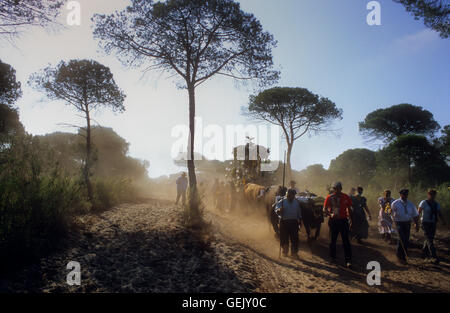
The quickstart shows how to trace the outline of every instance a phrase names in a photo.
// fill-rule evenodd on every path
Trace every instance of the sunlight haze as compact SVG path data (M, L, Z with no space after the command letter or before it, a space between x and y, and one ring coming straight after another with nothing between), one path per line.
M310 165L319 163L328 168L330 161L347 149L358 147L379 148L378 143L369 143L359 134L358 123L374 109L404 103L422 106L432 112L441 126L449 124L450 71L450 42L411 17L402 6L391 1L381 1L382 26L370 26L366 25L367 1L357 0L334 1L312 0L241 0L241 6L244 11L251 12L259 19L265 30L270 32L279 43L274 52L274 63L281 72L281 79L278 86L302 87L331 100L344 112L342 121L336 122L331 128L337 131L303 137L295 143L291 161L293 169L300 170ZM62 60L79 59L94 59L110 68L118 85L127 95L124 114L114 114L106 110L94 115L95 123L112 128L130 144L129 155L150 161L149 176L154 177L180 172L170 157L171 146L177 138L170 137L173 126L188 123L187 91L176 87L177 78L158 72L143 72L144 68L125 68L114 55L106 56L98 47L98 42L93 39L91 16L95 13L109 14L125 8L129 2L120 0L80 0L82 17L81 26L69 26L56 32L33 28L15 40L14 45L0 43L1 60L13 66L22 85L23 95L16 104L20 112L20 119L28 132L34 135L46 134L57 131L76 132L76 128L65 125L83 125L84 121L73 108L58 101L42 100L43 95L27 85L28 76L50 64L55 65ZM213 124L224 126L250 123L248 119L241 115L241 107L248 105L249 95L254 93L253 88L224 77L216 77L197 88L197 116L202 117L204 125ZM64 23L68 10L64 8L60 19ZM281 155L271 157L281 159Z

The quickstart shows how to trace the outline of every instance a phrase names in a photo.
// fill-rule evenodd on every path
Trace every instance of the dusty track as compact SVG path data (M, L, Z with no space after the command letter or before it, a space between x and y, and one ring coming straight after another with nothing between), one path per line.
M243 217L235 218L228 214L210 213L219 226L220 235L247 249L251 253L256 255L255 260L258 275L264 283L259 286L256 291L261 292L450 292L450 277L449 250L448 240L444 240L439 233L436 242L439 252L443 259L439 266L424 262L420 257L419 241L422 236L414 234L412 248L409 252L411 257L410 264L406 266L397 264L395 253L395 245L388 245L377 237L375 225L371 226L371 238L363 245L352 243L354 262L352 271L345 268L339 263L343 263L343 252L338 240L338 264L330 264L328 256L328 228L324 226L322 232L322 238L310 244L306 243L306 235L303 228L300 235L300 261L284 258L279 258L279 245L272 235L266 221L253 217ZM367 286L366 277L369 271L366 267L369 261L379 261L382 271L381 286Z
M305 241L305 233L301 233L300 262L278 256L279 247L264 219L256 217L244 217L223 213L207 211L206 218L211 224L211 234L200 234L186 230L181 223L180 208L168 201L150 200L146 203L123 205L98 215L88 215L80 218L81 230L72 234L65 243L65 248L0 282L0 291L19 292L450 292L450 262L448 252L448 241L438 240L439 253L445 257L440 266L426 264L418 258L419 249L416 245L411 251L412 265L400 266L395 262L394 248L377 239L370 239L365 246L354 245L354 270L348 270L339 265L328 263L327 239L323 238L309 246ZM371 287L366 284L366 264L370 261L380 261L382 272L382 286ZM68 261L80 261L82 280L81 286L67 286L66 281ZM323 232L328 232L325 226Z

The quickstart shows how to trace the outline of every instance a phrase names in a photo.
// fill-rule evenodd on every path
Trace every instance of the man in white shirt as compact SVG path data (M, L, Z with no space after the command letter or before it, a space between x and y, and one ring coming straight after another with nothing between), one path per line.
M399 237L397 248L397 257L401 263L406 264L407 253L409 242L411 226L411 221L415 221L416 231L419 231L419 214L416 207L412 202L407 199L409 194L409 190L403 188L400 192L400 198L394 201L391 206L392 214L393 219L396 226Z

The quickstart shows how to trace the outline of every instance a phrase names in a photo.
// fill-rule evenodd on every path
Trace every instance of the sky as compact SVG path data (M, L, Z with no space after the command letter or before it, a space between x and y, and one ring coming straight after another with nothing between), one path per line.
M335 131L307 135L296 141L291 158L292 167L298 171L312 164L322 164L327 169L331 160L348 149L361 148L378 149L382 143L371 142L361 136L358 130L358 123L374 110L402 103L418 105L432 112L441 127L450 123L450 39L441 39L437 33L427 28L405 11L403 6L390 0L379 1L381 8L381 25L369 26L366 21L368 0L243 0L239 2L244 11L252 13L259 19L265 30L273 34L278 43L273 52L275 66L282 71L278 86L307 88L314 93L328 98L343 110L343 119L329 127ZM29 29L12 43L0 42L0 59L14 67L22 84L23 95L16 104L19 109L21 121L30 134L41 135L57 131L77 132L64 124L84 125L75 110L59 101L49 101L26 83L31 74L47 66L72 59L94 59L110 68L119 87L126 93L125 113L117 114L105 110L94 114L95 123L113 129L130 144L128 155L150 161L149 176L154 177L176 173L183 169L175 165L172 159L173 148L179 138L172 136L174 127L188 124L188 102L187 91L176 87L174 78L159 72L143 73L143 69L125 68L114 55L107 56L99 49L97 41L93 38L90 17L95 13L108 14L125 8L129 2L125 0L80 0L81 26L68 26L56 31L48 31L38 28ZM252 122L241 114L241 107L248 105L249 96L255 92L252 88L225 77L215 77L197 88L197 116L201 117L204 126L216 125L224 129L228 125L247 125ZM272 159L282 159L283 145L278 148L278 155L272 155ZM63 7L61 17L63 23L70 11ZM232 156L224 155L228 160Z

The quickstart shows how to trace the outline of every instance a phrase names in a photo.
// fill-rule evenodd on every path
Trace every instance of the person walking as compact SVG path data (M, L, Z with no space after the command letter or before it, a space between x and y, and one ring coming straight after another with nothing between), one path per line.
M298 188L296 186L296 181L292 180L291 180L289 184L289 189L292 189L296 191L296 194L300 194L300 192Z
M219 188L220 190L220 182L218 178L217 177L214 181L213 185L212 183L211 191L213 206L214 209L218 209L219 205L219 201L220 193Z
M275 200L270 209L270 219L273 229L275 233L275 237L278 239L280 237L279 226L280 218L278 214L277 213L278 207L277 209L277 204L283 199L285 199L287 188L282 186L279 186L276 193L275 198Z
M353 187L349 190L351 191L347 194L351 197L355 196L356 190L356 188Z
M356 239L359 244L363 244L362 239L367 239L368 237L369 224L366 215L371 221L371 215L367 205L366 197L362 196L363 192L363 187L359 186L356 190L357 194L351 197L353 211L352 230L352 236Z
M226 187L224 182L220 180L215 191L216 195L216 209L220 211L223 211L225 207L226 199Z
M408 199L409 191L408 189L403 189L399 191L400 195L400 198L394 201L391 207L393 220L398 232L399 238L397 245L397 257L400 263L407 264L407 254L409 243L411 226L411 222L414 221L416 228L416 232L420 231L419 230L419 214L415 205Z
M342 193L342 185L340 182L336 182L333 186L333 193L327 196L324 203L324 208L323 208L325 216L329 216L329 224L331 236L331 240L329 249L332 262L336 262L336 245L338 236L340 233L344 247L345 261L346 267L351 268L352 264L352 251L349 236L350 230L350 226L352 219L352 202L350 198L347 194Z
M438 221L438 216L445 226L445 221L442 215L441 210L441 206L436 200L437 191L433 189L430 189L427 194L427 199L420 202L418 211L421 218L421 223L425 238L422 250L424 258L431 256L434 263L438 264L439 261L434 244L434 239L436 231L436 225Z
M392 235L395 231L393 224L393 220L391 214L391 207L394 200L391 196L391 190L385 190L382 197L378 198L379 209L380 207L378 219L379 219L378 225L379 231L383 239L387 242L392 243Z
M298 236L299 228L301 224L301 210L299 202L295 199L296 191L293 189L289 189L287 192L287 198L280 200L277 204L277 213L280 217L280 245L283 251L283 256L288 256L289 246L289 241L291 244L291 255L294 259L298 259L298 248L299 240Z
M237 207L236 209L237 203L237 192L235 184L233 181L229 181L228 185L230 198L230 202L229 211L237 211Z
M182 199L182 203L184 204L186 200L186 191L188 186L188 182L185 171L184 173L183 171L179 177L178 177L176 181L177 189L177 194L176 203L177 205L181 196Z

